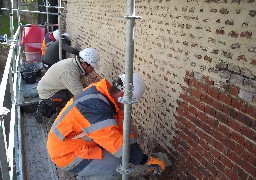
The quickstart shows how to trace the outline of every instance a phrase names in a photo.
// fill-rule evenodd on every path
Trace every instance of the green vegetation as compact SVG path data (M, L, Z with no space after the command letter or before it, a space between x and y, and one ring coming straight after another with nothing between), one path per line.
M8 38L10 35L10 20L8 15L3 15L5 14L1 15L0 16L0 23L1 21L0 26L0 33L1 35L6 34L7 34ZM14 23L14 33L17 28L17 20L14 19L13 21Z

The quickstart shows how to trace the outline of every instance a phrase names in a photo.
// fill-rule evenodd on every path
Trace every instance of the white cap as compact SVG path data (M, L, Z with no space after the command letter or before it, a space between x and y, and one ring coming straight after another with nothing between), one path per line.
M58 29L54 31L53 32L53 36L56 40L59 39L60 33Z
M139 101L140 99L143 95L146 89L146 86L144 81L142 77L137 73L133 73L133 94L132 98L135 100ZM125 87L125 74L123 74L119 76L121 79L123 83L123 87Z
M89 64L93 67L95 68L93 69L98 69L98 62L100 59L100 57L96 49L92 48L88 48L84 49L85 50L79 52L79 56L82 58L81 61L81 62L85 62Z

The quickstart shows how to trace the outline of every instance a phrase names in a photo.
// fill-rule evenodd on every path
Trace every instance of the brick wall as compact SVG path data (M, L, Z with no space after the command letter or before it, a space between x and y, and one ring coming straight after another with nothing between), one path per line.
M168 153L174 162L171 174L173 178L194 179L205 177L224 179L245 178L253 179L256 175L255 141L256 131L255 127L256 87L256 34L255 30L256 24L256 0L189 0L185 1L175 0L138 0L136 4L136 15L141 16L142 20L136 20L134 70L142 74L146 82L147 90L144 97L139 104L134 105L133 118L133 126L138 136L138 140L146 152L164 151ZM91 46L99 50L101 57L100 68L87 82L95 81L104 76L111 81L119 74L124 72L125 36L125 19L121 18L126 14L126 1L120 0L68 0L66 6L66 28L72 35L74 46L81 49Z
M209 178L213 179L216 177L220 179L253 179L256 175L255 163L256 157L255 151L256 149L255 143L256 137L256 108L247 103L244 103L238 96L240 89L234 85L230 85L224 86L222 90L216 88L215 83L207 76L200 76L200 78L194 73L188 72L184 79L189 86L183 87L184 93L181 93L178 101L179 107L177 107L177 136L174 137L173 143L178 152L175 165L176 176L183 177L187 176L195 178Z

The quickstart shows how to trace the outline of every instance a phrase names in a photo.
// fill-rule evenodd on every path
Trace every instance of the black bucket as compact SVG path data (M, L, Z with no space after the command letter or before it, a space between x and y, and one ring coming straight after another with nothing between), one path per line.
M36 79L38 75L39 76L41 71L40 68L39 70L36 63L24 63L23 66L23 70L22 74L26 84L32 84L36 83Z
M36 72L32 72L34 71L30 72L23 72L24 79L26 84L32 84L36 83L36 80L37 76Z

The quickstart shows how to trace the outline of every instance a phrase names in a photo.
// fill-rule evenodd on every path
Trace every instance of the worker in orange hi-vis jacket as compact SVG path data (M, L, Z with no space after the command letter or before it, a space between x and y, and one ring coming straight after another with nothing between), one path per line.
M122 74L112 85L105 79L89 86L81 93L76 96L69 101L59 114L55 120L48 135L47 148L52 161L62 170L72 172L77 174L77 179L107 179L111 180L116 179L120 179L120 175L116 170L117 166L121 164L121 159L123 151L123 131L122 122L124 105L119 100L124 94L125 78L125 74ZM165 162L159 158L145 155L135 140L133 135L131 135L130 148L130 158L129 162L135 165L144 165L154 167L160 171L165 170ZM139 100L142 96L146 87L144 81L140 75L134 72L133 77L133 100Z
M58 39L59 35L59 30L56 30L52 32L48 32L45 36L44 40L43 40L41 49L42 53L42 58L45 54L46 48L53 42L54 42Z

